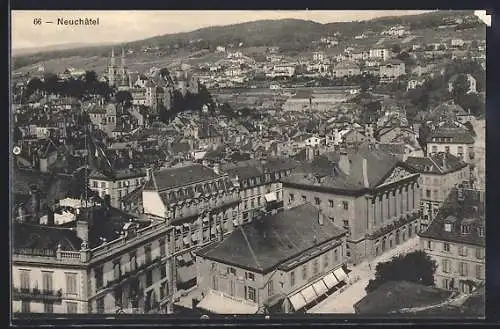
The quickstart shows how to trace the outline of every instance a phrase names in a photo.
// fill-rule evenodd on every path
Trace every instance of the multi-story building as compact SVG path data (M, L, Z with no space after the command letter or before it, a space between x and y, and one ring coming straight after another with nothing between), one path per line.
M307 202L310 202L323 211L327 218L348 230L347 247L347 256L350 263L357 264L363 259L376 257L415 235L419 228L420 188L418 180L419 174L407 165L393 156L379 150L368 148L355 151L326 154L299 168L283 181L285 209Z
M427 230L419 234L421 247L437 264L437 269L435 275L435 283L438 288L457 290L463 293L469 293L484 282L485 278L485 215L484 192L458 188L452 192L439 212L436 219L432 222Z
M391 55L391 50L384 48L374 48L369 50L369 58L372 59L380 59L385 61L389 59Z
M353 76L360 75L361 73L359 66L353 63L341 63L334 66L332 72L333 77L336 78L352 77Z
M379 74L381 82L389 82L394 80L401 76L405 75L406 74L404 61L403 62L399 60L391 60L379 66Z
M226 164L221 166L220 170L228 174L230 178L236 182L239 186L241 202L239 208L242 215L242 219L243 223L251 221L253 217L259 214L259 210L263 210L266 208L278 208L282 207L283 201L282 184L280 180L290 174L293 169L299 164L292 160L276 158L270 158L262 161L254 160L244 161L234 164Z
M167 261L173 269L170 284L176 292L188 289L196 283L196 272L192 252L223 237L233 230L241 221L238 207L240 200L238 189L229 178L228 174L217 174L210 168L197 164L191 164L180 167L165 169L153 172L151 178L146 184L142 192L144 213L155 218L160 218L166 221L168 250Z
M106 205L95 205L77 211L75 220L58 225L54 223L54 213L49 213L46 225L40 225L35 221L15 223L12 262L13 312L58 313L103 313L130 312L140 313L172 311L171 305L172 289L169 277L171 272L166 261L167 246L166 239L167 226L162 222L134 218Z
M117 123L117 113L116 104L112 103L105 105L103 101L101 101L98 103L90 104L85 110L88 114L93 126L99 129L105 131L110 136L112 132L116 127Z
M422 213L421 226L421 230L425 230L436 215L439 209L447 198L451 190L464 182L469 180L469 165L460 159L450 154L444 153L439 153L425 157L408 157L406 163L420 173L421 197L421 207Z
M131 168L133 169L126 169L114 170L108 173L104 173L103 171L95 170L92 171L89 176L89 188L92 190L97 192L103 198L109 196L111 205L116 208L121 208L121 199L134 190L143 185L147 178L147 170Z
M228 313L251 314L265 312L288 313L306 310L337 290L346 283L346 231L325 218L320 210L309 204L304 204L276 214L264 216L247 225L241 226L224 240L197 251L198 286L204 297L196 307L214 313Z
M441 152L449 153L469 163L474 160L474 148L475 140L468 130L458 127L438 127L428 135L426 150L427 154L435 154Z

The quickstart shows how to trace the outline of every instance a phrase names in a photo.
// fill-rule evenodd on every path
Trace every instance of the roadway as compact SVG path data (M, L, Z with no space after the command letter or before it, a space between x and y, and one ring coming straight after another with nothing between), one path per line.
M405 254L419 249L419 245L418 236L415 236L373 260L371 262L365 261L351 268L348 280L351 282L342 293L331 295L320 303L306 312L309 313L325 314L334 313L355 313L354 306L357 302L366 296L365 288L367 285L370 279L374 278L376 265L381 262L387 262L393 257L400 254Z

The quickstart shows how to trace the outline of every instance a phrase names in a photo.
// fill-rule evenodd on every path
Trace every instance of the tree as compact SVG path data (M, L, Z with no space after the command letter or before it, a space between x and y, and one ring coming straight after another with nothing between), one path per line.
M469 121L468 121L464 123L464 125L468 130L475 138L476 134L474 130L474 128L471 122Z
M418 140L419 144L422 148L424 150L426 150L427 140L427 139L431 132L431 128L425 123L422 123L419 128L419 136L417 140Z
M470 87L470 84L466 75L464 74L460 74L455 80L452 84L453 89L452 90L452 94L453 98L456 103L459 103L461 98L462 97L467 94L468 91Z
M27 97L31 96L35 91L39 91L43 90L44 86L43 82L38 78L36 77L31 79L30 79L27 85L26 94Z
M128 91L121 90L116 93L115 98L117 102L125 106L125 107L129 107L131 104L133 99L131 93Z
M434 276L437 266L436 261L432 260L433 259L423 251L419 250L402 256L393 257L391 261L377 264L376 269L375 279L371 279L365 289L367 293L374 291L383 284L390 281L405 281L417 283L429 286L434 286Z
M394 53L399 54L401 51L401 46L398 44L394 44L393 46L392 44L391 51Z

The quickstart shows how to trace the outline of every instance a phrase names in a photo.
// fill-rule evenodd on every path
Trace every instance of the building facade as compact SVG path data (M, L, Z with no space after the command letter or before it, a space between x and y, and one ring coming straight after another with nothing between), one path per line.
M474 146L475 142L474 138L466 129L455 127L456 128L448 127L439 127L428 135L426 150L427 154L435 154L441 152L449 153L469 163L473 161L474 157Z
M238 206L240 204L239 191L226 174L216 174L212 169L196 164L175 168L163 169L152 174L152 178L146 184L142 192L144 213L155 218L164 219L168 228L167 233L168 254L167 261L172 269L172 274L170 284L179 293L192 287L196 282L196 271L194 261L193 252L201 247L223 238L239 225L241 221Z
M198 286L205 296L196 307L215 313L288 313L304 311L337 290L341 286L346 285L347 277L345 259L345 230L324 219L320 211L310 204L305 204L273 215L269 215L239 228L223 241L200 250L197 254ZM236 247L238 254L233 253Z
M449 195L451 191L459 185L469 180L469 168L468 164L462 161L453 155L444 153L440 153L426 157L409 157L405 162L420 173L421 197L421 207L422 213L421 230L425 230L435 217L440 208Z
M396 246L416 234L419 229L420 211L420 195L419 174L394 157L379 150L360 150L349 154L332 154L330 159L319 159L308 165L298 169L283 181L285 209L307 202L310 202L323 211L329 220L348 230L347 247L346 255L350 263L356 264L365 259L371 259Z
M453 191L435 220L431 224L428 229L420 234L420 246L437 264L437 269L435 275L435 283L437 287L452 290L457 290L463 293L469 293L485 282L485 238L484 193L477 190L465 190L460 188Z

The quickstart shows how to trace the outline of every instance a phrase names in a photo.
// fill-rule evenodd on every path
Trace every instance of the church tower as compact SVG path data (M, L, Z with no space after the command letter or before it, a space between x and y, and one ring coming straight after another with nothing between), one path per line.
M116 69L116 61L114 53L114 48L112 48L112 50L110 62L108 68L108 81L110 86L111 86L115 85L116 81L117 70Z

